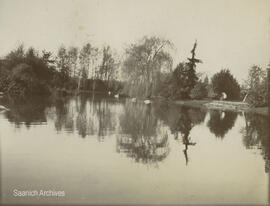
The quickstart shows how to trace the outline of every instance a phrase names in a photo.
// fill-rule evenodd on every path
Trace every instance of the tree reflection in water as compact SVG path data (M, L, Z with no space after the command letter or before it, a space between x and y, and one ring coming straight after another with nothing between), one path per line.
M171 132L174 136L175 140L179 141L179 134L180 132L182 138L182 142L185 146L185 149L183 151L186 160L186 164L187 166L189 160L188 153L188 146L192 146L196 144L196 143L191 141L190 133L191 129L196 125L202 123L204 120L206 115L206 111L203 110L198 108L192 108L180 106L163 104L160 104L156 111L158 115L164 122L164 123L168 125L171 131Z
M72 133L76 130L80 136L84 138L88 135L97 135L100 141L111 132L115 130L117 116L112 112L121 104L111 99L107 99L101 96L91 96L81 95L76 97L72 96L33 96L16 98L8 97L0 99L0 104L10 109L10 110L4 113L5 116L9 121L14 123L18 127L25 124L28 128L33 124L43 124L50 120L54 122L55 130L59 132L63 130Z
M270 171L270 118L269 116L265 116L257 115L249 113L250 114L244 114L245 122L245 127L241 129L241 133L243 134L243 144L247 147L245 148L251 149L255 147L261 149L263 157L264 157L265 161L265 171L268 172Z
M20 127L23 124L27 126L28 128L33 124L41 124L47 122L46 116L45 113L45 109L51 105L52 103L48 97L46 96L31 96L27 97L15 97L17 98L8 97L2 98L0 104L5 106L5 107L9 108L9 111L5 112L5 115L7 119L11 122L15 123L16 127Z
M116 128L117 118L116 114L114 113L119 107L120 106L121 108L121 103L117 102L112 99L104 99L104 97L100 96L93 96L89 99L88 100L89 104L87 110L88 110L87 123L87 134L90 135L95 135L97 136L99 141L103 141L105 137L110 135L114 133Z
M162 127L155 114L151 106L147 106L143 104L139 103L135 104L130 102L126 102L124 109L124 113L120 117L120 125L122 134L117 136L117 152L123 152L127 154L127 156L133 158L137 162L147 163L149 164L156 163L166 158L169 152L168 141L168 135L163 131Z
M33 124L43 124L52 121L56 131L77 132L80 137L95 136L99 141L103 141L105 137L117 134L117 151L125 153L136 161L146 163L156 163L165 159L169 153L169 143L168 139L171 133L176 141L184 144L184 153L187 165L189 160L188 153L189 146L195 145L194 138L189 136L193 127L203 122L205 118L206 111L196 108L191 108L173 105L155 103L149 106L139 103L123 102L98 96L89 96L65 97L49 98L46 96L34 96L25 98L4 98L0 99L0 103L11 110L2 114L18 127L25 124L28 128ZM266 162L266 171L270 171L270 134L269 130L270 122L270 117L266 117L253 114L244 114L245 126L241 131L243 135L243 143L248 149L257 148L261 149ZM211 132L217 136L223 138L226 134L234 125L238 114L231 112L210 111L210 119L207 124Z
M54 122L56 131L60 131L64 128L67 131L73 132L74 130L74 126L73 115L74 115L73 111L70 106L70 103L71 99L67 97L57 97L59 98L54 98L54 109L53 107L51 112L50 110L49 113L52 114L55 112L55 118ZM54 119L54 117L50 117L53 119ZM55 110L54 112L53 109Z
M64 124L65 130L70 130L74 131L75 127L79 135L83 138L90 135L96 135L101 142L105 136L108 136L109 132L115 129L115 117L112 113L111 109L114 105L114 103L107 99L101 98L103 97L93 95L89 97L89 96L85 95L81 95L66 101L66 104L59 104L56 108L56 114L57 116L56 121L56 125Z
M87 124L91 129L92 123L92 121L87 121L87 116L86 105L87 97L83 96L79 96L76 100L76 110L77 114L76 123L76 127L79 135L83 138L85 138L88 133L87 130Z
M101 137L101 138L110 134L110 131L114 131L116 127L116 118L111 109L113 104L116 102L110 101L101 101L101 99L98 99L100 100L96 103L97 109L96 108L96 113L98 120L99 124L98 125L98 136Z
M234 125L238 114L234 112L225 111L211 110L210 113L210 120L209 120L207 125L212 133L215 134L216 137L223 139L224 137L227 133Z

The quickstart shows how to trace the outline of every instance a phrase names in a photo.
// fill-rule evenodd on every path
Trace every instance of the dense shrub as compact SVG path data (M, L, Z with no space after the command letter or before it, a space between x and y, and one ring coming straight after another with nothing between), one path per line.
M208 85L207 90L208 92L207 97L210 99L215 99L215 100L219 99L219 94L217 94L214 90L212 85Z
M205 98L207 95L207 91L205 87L202 83L198 82L200 83L197 83L193 89L191 90L190 97L193 99L199 99L197 100Z
M207 97L208 93L207 86L209 86L204 83L199 81L191 91L190 96L193 99L202 99Z
M227 94L227 99L230 100L239 100L240 94L240 86L237 81L233 76L228 69L222 70L214 75L211 80L212 85L214 93L217 93L220 97L223 91L224 92Z
M162 93L165 97L173 99L189 99L190 97L190 93L194 86L194 82L198 81L197 80L197 77L194 73L189 63L181 63L177 65L177 66L174 70L170 76L170 78L166 80L165 85L164 83L165 88Z
M20 94L37 93L49 93L49 87L52 81L54 72L54 68L49 66L47 62L32 48L29 49L25 52L22 46L19 46L16 50L12 51L6 56L4 60L1 61L0 70L1 75L0 78L0 91L11 94L16 94L16 95Z

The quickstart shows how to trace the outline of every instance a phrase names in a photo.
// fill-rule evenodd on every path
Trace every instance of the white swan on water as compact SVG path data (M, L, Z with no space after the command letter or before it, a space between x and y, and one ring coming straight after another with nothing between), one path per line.
M119 94L115 94L117 95L114 95L115 98L119 98Z
M221 114L221 119L224 119L225 115L225 112L223 110Z
M152 102L149 100L144 100L145 105L146 104L150 104Z

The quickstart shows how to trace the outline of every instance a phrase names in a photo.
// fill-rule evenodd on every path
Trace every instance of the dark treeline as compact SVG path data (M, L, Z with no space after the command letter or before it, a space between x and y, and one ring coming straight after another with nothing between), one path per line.
M117 70L119 66L110 47L106 45L101 51L90 44L87 44L80 49L76 47L71 47L67 49L63 45L59 48L56 57L52 53L44 50L41 53L31 47L29 49L25 49L22 45L5 56L0 62L0 91L9 94L23 95L32 94L48 94L57 91L62 91L66 92L71 91L82 91L105 92L110 90L116 92L121 89L121 85L117 78Z
M269 89L270 71L267 76L267 70L255 65L248 69L247 67L248 77L244 84L240 85L229 69L223 69L211 78L210 80L206 74L197 72L197 66L203 61L196 57L197 41L193 44L190 57L173 68L173 60L170 53L173 48L173 43L168 40L157 37L143 37L142 39L128 46L121 61L110 46L105 46L102 48L98 48L88 43L81 48L61 46L58 50L56 55L50 52L45 51L39 52L33 48L25 49L22 45L2 58L0 62L0 91L9 94L16 94L51 93L56 91L69 92L79 92L83 91L94 92L104 92L119 93L122 95L139 98L150 98L161 97L173 100L182 99L221 99L226 94L226 100L244 100L255 106L264 106L269 103L270 96Z

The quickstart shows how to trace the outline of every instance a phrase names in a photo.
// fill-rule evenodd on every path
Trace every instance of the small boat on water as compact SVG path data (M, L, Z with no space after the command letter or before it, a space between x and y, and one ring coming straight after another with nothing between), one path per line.
M148 100L144 100L144 103L147 104L151 104L151 101L147 99Z

